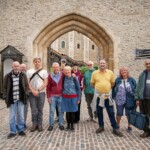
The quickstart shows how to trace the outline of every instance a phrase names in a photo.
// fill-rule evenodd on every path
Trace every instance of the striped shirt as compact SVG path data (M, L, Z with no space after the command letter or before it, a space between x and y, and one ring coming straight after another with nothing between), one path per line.
M14 102L15 102L19 100L19 74L15 75L16 74L12 74L13 86L13 98Z

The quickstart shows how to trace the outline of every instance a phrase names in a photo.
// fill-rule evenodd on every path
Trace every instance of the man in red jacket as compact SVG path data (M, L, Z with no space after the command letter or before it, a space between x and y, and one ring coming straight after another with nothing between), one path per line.
M53 130L54 122L54 114L56 107L57 106L59 114L58 119L59 117L59 126L60 130L64 130L63 121L64 121L63 118L63 112L61 110L62 97L63 81L63 75L61 71L60 73L60 68L59 63L55 62L52 65L52 69L53 71L50 75L49 73L48 79L47 92L47 96L50 108L50 114L49 121L50 127L49 125L48 131L52 131Z

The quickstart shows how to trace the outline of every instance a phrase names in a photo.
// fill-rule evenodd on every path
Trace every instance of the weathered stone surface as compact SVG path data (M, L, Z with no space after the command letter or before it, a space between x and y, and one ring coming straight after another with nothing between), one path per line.
M148 49L150 44L149 40L150 38L150 0L139 0L135 1L131 0L122 1L114 0L105 1L101 0L81 0L83 1L75 0L36 0L2 0L0 3L0 19L1 17L0 26L0 50L4 49L7 45L11 45L15 47L27 56L23 59L28 61L29 69L32 65L32 58L37 52L32 49L36 50L36 45L33 44L33 42L39 33L49 24L59 18L68 14L75 13L88 18L94 22L106 32L110 37L113 42L113 47L114 51L113 55L114 67L113 67L116 74L118 74L118 68L121 66L126 66L130 68L131 74L137 78L139 74L143 68L143 60L135 60L135 48ZM46 67L47 60L45 56L47 55L45 48L41 51L37 53L44 58L43 63Z

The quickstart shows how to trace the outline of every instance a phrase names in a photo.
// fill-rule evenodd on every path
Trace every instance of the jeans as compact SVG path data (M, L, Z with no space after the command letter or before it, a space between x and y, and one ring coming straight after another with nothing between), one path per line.
M130 111L134 109L130 109L126 108L125 104L123 105L116 105L117 115L117 116L121 116L119 117L123 116L124 108L125 110L125 114L128 118L129 117Z
M27 116L29 104L29 101L27 99L27 103L28 104L24 105L24 113L25 125L26 125Z
M50 109L49 113L50 111L49 117L50 115L49 122L52 127L54 124L54 115L56 107L57 105L59 115L58 116L59 122L59 126L63 125L63 112L61 110L62 100L62 96L54 97L55 96L51 97L51 103L49 104L50 108Z
M109 106L109 100L107 99L106 98L104 104L105 106L107 111L111 124L112 128L114 129L118 129L118 126L115 119L114 111L113 106ZM100 99L98 97L97 102L97 111L99 126L103 128L104 128L103 113L103 107L99 106Z
M87 93L86 92L85 97L87 104L88 111L90 118L94 119L93 118L93 115L91 105L94 95L95 94Z
M9 107L9 115L10 117L9 122L10 128L10 132L16 134L18 130L18 132L24 131L24 104L20 101L18 101L16 102Z
M32 117L32 124L36 126L38 125L42 125L43 119L43 110L45 99L45 92L40 92L38 96L35 96L31 93L29 93L29 100L31 109Z

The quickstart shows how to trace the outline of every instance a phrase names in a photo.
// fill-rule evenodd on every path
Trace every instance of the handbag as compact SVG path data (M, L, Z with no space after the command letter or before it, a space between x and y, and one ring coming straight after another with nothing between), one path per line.
M134 109L136 105L136 102L134 98L134 94L133 96L130 92L128 92L125 85L125 81L123 81L126 93L126 108L130 109Z
M126 108L130 109L134 109L136 105L136 101L134 100L134 96L129 93L130 92L126 92Z
M137 110L132 110L131 112L130 110L129 117L129 124L130 124L137 128L141 130L144 130L145 126L146 126L147 116L141 113L136 111Z

